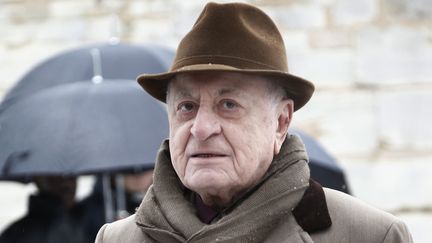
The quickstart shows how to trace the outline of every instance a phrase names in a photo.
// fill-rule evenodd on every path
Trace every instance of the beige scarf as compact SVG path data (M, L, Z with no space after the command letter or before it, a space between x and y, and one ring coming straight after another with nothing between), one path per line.
M196 214L196 210L190 199L190 192L183 187L172 166L169 154L168 141L163 143L159 152L154 174L154 183L146 195L136 214L136 222L145 234L145 242L213 242L217 241L226 242L312 242L309 237L296 222L292 212L293 208L298 204L308 186L309 176L309 169L307 165L307 156L302 142L296 135L289 135L283 145L281 151L274 159L268 171L264 177L258 184L236 200L233 204L221 213L220 217L212 223L208 225L200 221Z

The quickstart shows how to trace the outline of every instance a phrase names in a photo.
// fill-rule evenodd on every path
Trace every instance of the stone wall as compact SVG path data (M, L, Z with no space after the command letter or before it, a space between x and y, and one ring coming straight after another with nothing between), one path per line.
M285 39L291 72L313 81L318 88L309 105L296 113L294 125L304 130L318 139L345 168L354 194L374 205L404 217L412 225L432 225L432 192L432 180L430 174L432 170L432 110L429 106L432 102L432 0L250 0L249 2L259 6L275 20ZM79 0L0 0L0 97L4 95L17 79L38 62L62 50L89 43L102 42L114 39L132 43L157 43L175 48L179 40L190 28L205 2L197 0L180 1L168 0ZM418 240L425 234L420 228L414 228Z

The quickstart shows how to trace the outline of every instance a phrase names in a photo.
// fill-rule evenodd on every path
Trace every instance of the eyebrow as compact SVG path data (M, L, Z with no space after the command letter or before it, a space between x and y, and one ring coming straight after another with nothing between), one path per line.
M175 101L183 98L188 97L192 98L193 97L191 93L186 89L182 87L178 87L178 90L174 93L176 94L172 94L173 96L172 95L172 100Z
M227 94L234 93L236 92L236 89L232 88L224 88L219 90L218 89L217 95L220 96Z

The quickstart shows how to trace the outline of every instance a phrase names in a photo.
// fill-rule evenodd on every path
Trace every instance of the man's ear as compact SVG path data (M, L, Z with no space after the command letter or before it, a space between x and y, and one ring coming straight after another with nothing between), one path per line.
M286 100L281 101L277 108L277 113L278 115L277 120L276 135L274 145L274 155L278 154L283 143L284 142L288 132L288 128L292 119L293 114L294 104L293 100L289 99L284 99Z

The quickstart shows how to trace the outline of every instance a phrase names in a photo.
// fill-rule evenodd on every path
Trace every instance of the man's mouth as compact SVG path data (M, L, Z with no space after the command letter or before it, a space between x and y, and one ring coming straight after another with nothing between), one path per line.
M207 158L218 157L222 157L225 155L215 154L209 154L205 153L201 153L199 154L194 154L190 157L195 158Z

